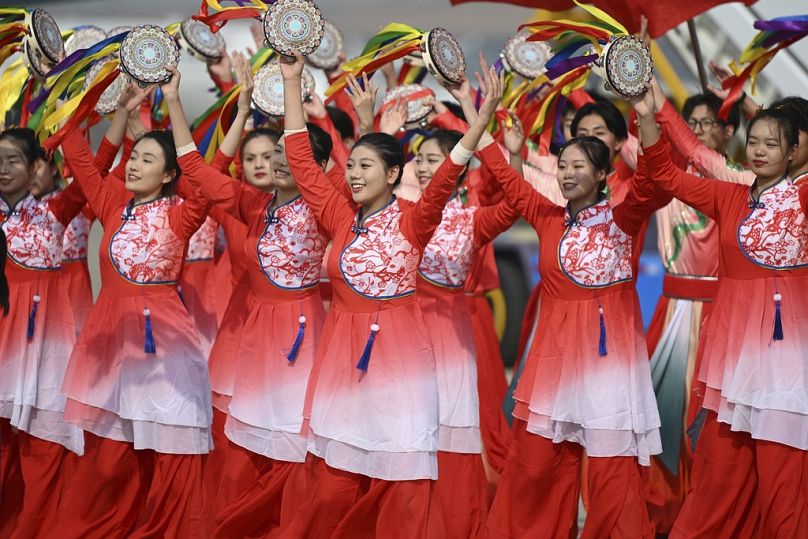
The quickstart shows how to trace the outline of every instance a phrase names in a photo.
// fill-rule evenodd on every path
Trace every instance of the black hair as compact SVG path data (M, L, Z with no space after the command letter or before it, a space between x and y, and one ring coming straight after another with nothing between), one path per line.
M727 126L732 126L737 131L740 125L740 115L739 104L737 103L732 107L726 121L719 119L718 115L723 103L722 99L711 93L701 93L690 96L685 102L682 109L682 115L686 120L690 118L695 108L703 105L707 107L721 124Z
M626 140L628 136L627 124L623 116L614 104L607 100L604 100L593 103L588 103L581 107L576 113L571 125L571 132L574 138L576 136L579 124L583 118L594 114L600 116L604 121L609 131L613 133L618 140Z
M5 273L5 267L7 255L7 246L6 237L4 232L0 227L0 306L3 310L3 316L8 315L9 309L9 288Z
M343 140L354 139L355 137L355 126L349 114L338 108L333 106L327 106L326 111L331 121Z
M570 147L574 146L579 148L585 155L587 159L592 165L595 171L602 171L608 175L612 166L609 149L601 139L593 136L582 136L571 139L561 146L558 156L560 160L565 150ZM600 181L599 192L603 193L606 189L606 179Z
M31 168L39 157L41 149L36 137L34 131L26 127L15 127L4 130L0 135L0 141L7 140L13 144L20 152L27 166Z
M457 117L465 122L466 118L461 106L453 101L442 101L442 104L448 108L451 113Z
M330 135L320 127L312 123L308 123L306 124L308 131L310 144L315 161L320 165L328 162L333 147L333 143Z
M779 139L781 143L785 140L787 150L799 144L799 131L792 117L791 111L785 107L769 107L771 108L761 110L751 119L747 128L746 137L746 142L748 143L749 136L754 125L759 122L765 120L769 120L773 121L778 125Z
M395 166L399 167L398 175L394 183L394 187L400 183L402 176L405 162L405 158L403 150L397 139L389 134L377 132L364 134L354 145L354 149L361 146L365 146L376 152L388 170Z
M452 149L459 143L463 136L463 134L457 131L442 129L434 129L425 135L421 143L422 144L430 140L435 140L443 154L447 156L451 153Z
M781 108L785 110L798 130L808 133L808 100L797 96L789 96L773 103L770 106L771 109Z
M177 159L176 148L172 134L167 131L154 130L145 133L136 140L135 147L140 141L147 140L153 140L158 144L163 152L165 161L164 165L163 172L171 175L173 179L168 183L162 186L162 196L172 196L175 192L176 185L181 174L181 170Z
M241 141L239 151L239 157L243 162L244 150L247 144L254 139L261 137L265 137L271 140L273 144L277 144L281 136L279 132L266 127L257 127L246 134Z

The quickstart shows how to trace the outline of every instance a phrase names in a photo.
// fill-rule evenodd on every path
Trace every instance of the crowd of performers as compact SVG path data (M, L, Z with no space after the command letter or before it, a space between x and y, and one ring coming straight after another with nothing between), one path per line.
M4 272L0 326L0 537L229 537L576 538L580 498L587 513L581 537L808 537L808 221L808 100L792 96L762 108L746 97L726 120L719 118L723 95L694 94L678 112L654 82L631 103L631 123L610 100L575 89L562 116L566 142L544 156L527 143L519 119L498 113L505 85L495 69L483 64L477 82L448 87L455 102L439 103L412 157L401 145L405 113L399 106L376 112L377 85L354 77L332 105L301 99L302 56L281 60L285 114L278 122L255 126L251 111L252 73L247 59L236 52L211 70L220 89L241 84L234 121L210 163L198 152L180 99L181 71L160 85L171 130L146 130L140 107L154 89L125 86L106 133L94 153L80 129L67 134L53 158L26 127L7 127L0 135L0 207ZM486 291L495 287L491 242L522 217L538 234L540 282L523 325L523 353L514 376L511 419L502 412L507 386ZM640 250L652 215L665 274L663 292L646 336L635 286ZM100 292L93 301L87 259L88 230L95 219L101 225ZM729 161L726 150L734 137L746 146L743 166Z

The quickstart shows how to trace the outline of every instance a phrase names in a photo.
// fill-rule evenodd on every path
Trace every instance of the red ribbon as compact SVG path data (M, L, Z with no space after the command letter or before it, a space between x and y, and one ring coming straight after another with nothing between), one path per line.
M406 102L410 102L425 98L431 96L435 96L434 92L428 88L424 88L424 89L389 101L383 104L380 108L378 113L381 114L387 110L395 106L399 99L402 99Z
M97 84L90 89L81 100L76 110L68 121L55 133L48 138L41 146L50 154L58 147L70 131L78 129L81 123L93 112L100 97L103 93L113 82L120 72L120 69L115 69Z

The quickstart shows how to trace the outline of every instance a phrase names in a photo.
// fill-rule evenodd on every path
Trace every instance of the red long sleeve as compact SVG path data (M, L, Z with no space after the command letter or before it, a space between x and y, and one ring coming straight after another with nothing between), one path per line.
M69 133L62 143L62 148L71 168L75 181L81 188L93 212L101 218L102 222L106 222L110 219L120 206L121 200L117 193L103 179L94 165L94 160L87 142L80 132L74 131Z
M48 200L48 206L50 210L63 225L68 226L71 221L79 214L86 205L87 201L78 183L74 181L58 195Z

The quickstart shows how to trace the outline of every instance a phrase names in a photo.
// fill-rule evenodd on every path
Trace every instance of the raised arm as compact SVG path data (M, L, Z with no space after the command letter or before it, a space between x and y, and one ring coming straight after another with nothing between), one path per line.
M284 94L285 128L284 140L288 164L299 190L321 226L332 238L339 226L351 220L354 214L351 204L334 186L314 159L305 122L301 92L301 76L304 63L302 56L298 54L292 62L281 58L281 69L284 80Z
M508 202L507 198L494 205L480 208L474 213L473 225L474 231L474 242L477 247L483 246L493 240L499 235L507 230L516 222L519 217L519 211Z
M671 194L663 190L659 184L651 179L648 172L648 163L644 154L639 154L638 159L638 166L631 180L631 185L625 198L614 210L614 218L619 227L625 232L633 236L643 230L643 225L655 211L667 205L673 198Z
M60 193L48 201L48 206L50 210L61 223L66 226L80 213L87 203L86 199L78 183L73 182Z
M241 88L237 102L237 113L230 127L217 151L231 159L227 164L228 168L238 150L246 124L252 113L251 108L251 100L254 83L249 62L243 54L237 52L232 54L232 62L235 68L236 79Z
M443 209L454 188L456 180L471 158L496 110L501 100L504 83L502 77L498 76L492 67L485 73L487 92L479 113L468 117L471 124L461 139L442 164L416 204L413 212L407 216L407 227L411 227L410 241L414 240L420 248L425 248L441 219Z
M93 163L93 157L87 142L79 131L75 130L70 132L62 142L62 149L71 169L75 181L80 187L94 213L101 218L102 224L106 224L120 206L121 200L112 188L108 186Z

